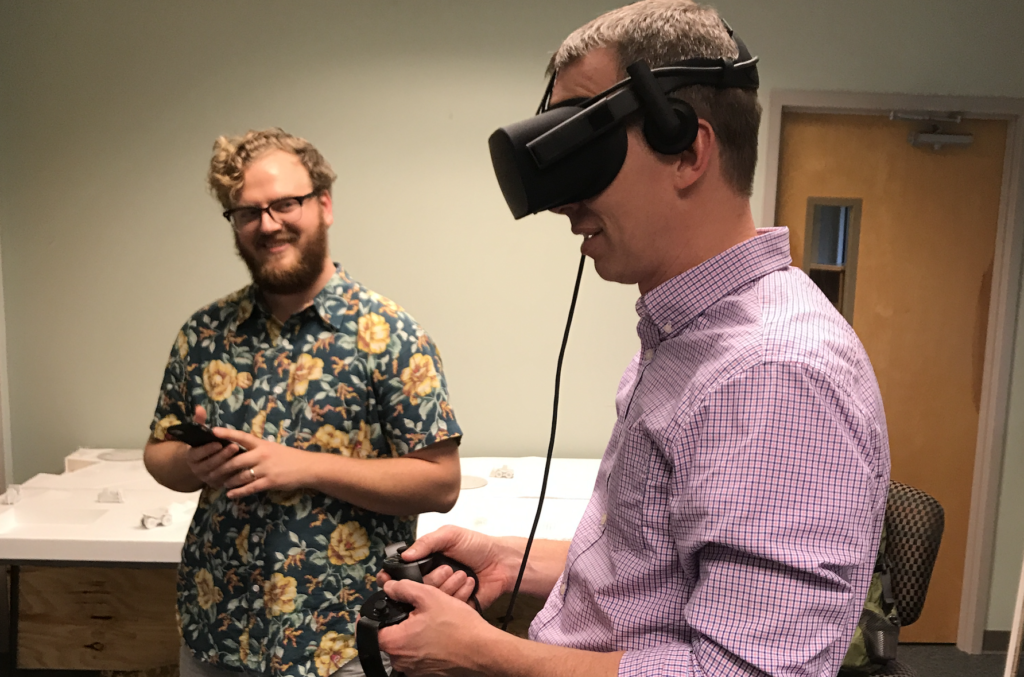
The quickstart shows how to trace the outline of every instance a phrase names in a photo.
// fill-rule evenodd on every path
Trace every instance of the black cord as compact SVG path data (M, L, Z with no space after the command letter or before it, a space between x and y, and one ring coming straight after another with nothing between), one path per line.
M550 77L543 96L535 114L539 115L544 112L547 108L554 85L557 73L553 72Z
M545 496L554 446L557 421L561 370L586 259L586 255L581 255L578 271L556 368L551 429L546 461L537 509L515 585L512 592L508 608L502 622L501 630L506 630L513 617L512 615L518 594L524 575L532 545L539 522Z

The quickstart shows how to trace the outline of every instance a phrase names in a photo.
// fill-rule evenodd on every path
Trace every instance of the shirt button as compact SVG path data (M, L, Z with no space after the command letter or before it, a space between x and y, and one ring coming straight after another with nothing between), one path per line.
M258 584L255 584L252 586L253 592L260 592L260 587Z
M672 324L673 323L669 322L663 326L663 331L666 333L671 333L672 329Z
M606 513L601 516L600 523L603 527L606 524L607 520L607 513Z
M654 355L654 349L649 349L645 351L644 356L645 361L648 362L652 360Z
M253 543L257 543L259 542L259 538L258 535L254 534L251 537L251 539Z
M567 587L565 583L562 583L559 589L560 593L560 595L564 597L566 591L566 587Z

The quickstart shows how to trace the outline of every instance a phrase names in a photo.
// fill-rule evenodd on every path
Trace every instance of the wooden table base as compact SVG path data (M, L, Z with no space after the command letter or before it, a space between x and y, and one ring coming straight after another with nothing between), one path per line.
M176 571L172 569L151 569L40 566L22 566L11 578L18 588L12 591L12 642L12 648L16 647L16 669L21 670L48 669L53 670L138 671L177 665L180 639L175 616Z

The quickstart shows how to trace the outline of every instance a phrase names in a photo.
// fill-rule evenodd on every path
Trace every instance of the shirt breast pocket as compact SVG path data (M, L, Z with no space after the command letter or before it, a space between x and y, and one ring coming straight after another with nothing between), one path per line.
M644 430L642 424L638 422L626 432L609 473L608 484L608 510L607 519L609 539L613 550L641 551L646 549L645 528L645 503L651 460L655 450L652 442Z

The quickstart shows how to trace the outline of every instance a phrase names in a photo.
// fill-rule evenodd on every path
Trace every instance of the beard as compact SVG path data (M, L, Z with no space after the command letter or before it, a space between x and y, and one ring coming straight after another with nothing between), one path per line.
M289 225L283 225L280 231L271 235L257 233L250 249L242 244L235 232L236 251L248 268L254 282L262 291L279 295L289 295L302 292L310 288L322 274L328 247L327 234L328 228L321 215L317 231L303 244L298 244L298 260L288 268L277 267L275 259L261 260L257 254L259 250L282 243L296 244L300 242L300 235Z

